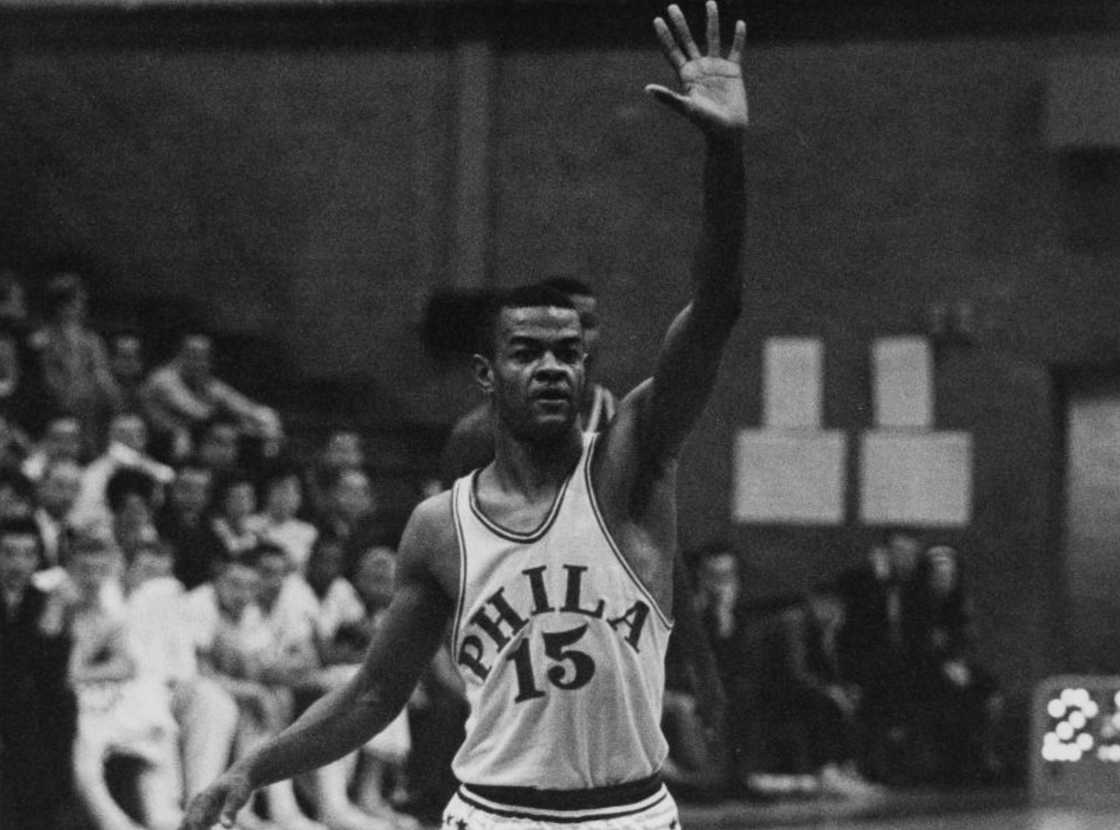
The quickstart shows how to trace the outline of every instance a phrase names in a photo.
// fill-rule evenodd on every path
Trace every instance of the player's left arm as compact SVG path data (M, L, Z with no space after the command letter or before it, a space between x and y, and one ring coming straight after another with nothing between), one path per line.
M722 353L741 308L741 259L746 219L743 138L748 122L748 107L741 65L746 25L738 20L728 55L721 57L719 16L716 2L707 2L706 53L697 46L679 7L669 6L668 23L660 17L653 22L663 53L676 71L682 88L680 93L652 84L646 91L697 126L705 139L706 151L703 181L702 234L693 269L692 299L673 321L661 346L653 378L635 390L635 401L640 411L640 444L646 460L663 461L675 456L713 389Z

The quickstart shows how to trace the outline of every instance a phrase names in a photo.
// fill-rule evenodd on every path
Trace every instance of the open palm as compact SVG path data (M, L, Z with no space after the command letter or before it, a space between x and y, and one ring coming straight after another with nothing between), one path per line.
M649 85L645 89L658 100L683 115L706 131L721 132L742 130L748 125L748 107L741 66L746 24L737 20L732 46L726 58L721 56L719 19L718 8L714 0L707 2L706 55L700 51L678 6L672 4L668 9L669 25L660 16L654 20L654 27L664 55L678 75L682 91L677 93L661 85Z

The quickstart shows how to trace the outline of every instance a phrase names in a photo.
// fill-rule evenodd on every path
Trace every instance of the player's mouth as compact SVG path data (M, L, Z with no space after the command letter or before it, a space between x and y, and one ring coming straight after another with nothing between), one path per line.
M548 402L571 402L571 392L565 387L547 387L539 389L532 393L532 399Z

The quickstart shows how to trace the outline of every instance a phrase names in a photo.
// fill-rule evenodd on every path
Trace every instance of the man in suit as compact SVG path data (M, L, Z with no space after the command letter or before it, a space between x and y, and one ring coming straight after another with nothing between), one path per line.
M42 543L35 520L27 518L0 521L0 825L25 830L55 830L70 794L71 749L75 734L76 703L67 678L70 643L68 624L69 608L63 587L49 594L34 585L31 578L40 562Z

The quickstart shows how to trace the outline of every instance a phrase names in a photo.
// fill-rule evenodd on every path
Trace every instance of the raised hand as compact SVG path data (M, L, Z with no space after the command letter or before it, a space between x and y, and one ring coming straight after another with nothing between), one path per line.
M741 66L746 30L744 21L736 21L732 45L726 58L721 56L719 14L716 2L710 0L706 3L707 23L706 28L707 54L702 54L695 42L683 14L677 5L670 5L667 10L670 25L661 17L654 19L654 28L664 55L678 75L682 88L680 94L660 85L649 85L644 89L656 99L683 115L707 133L715 134L736 132L745 129L748 123L748 107Z

